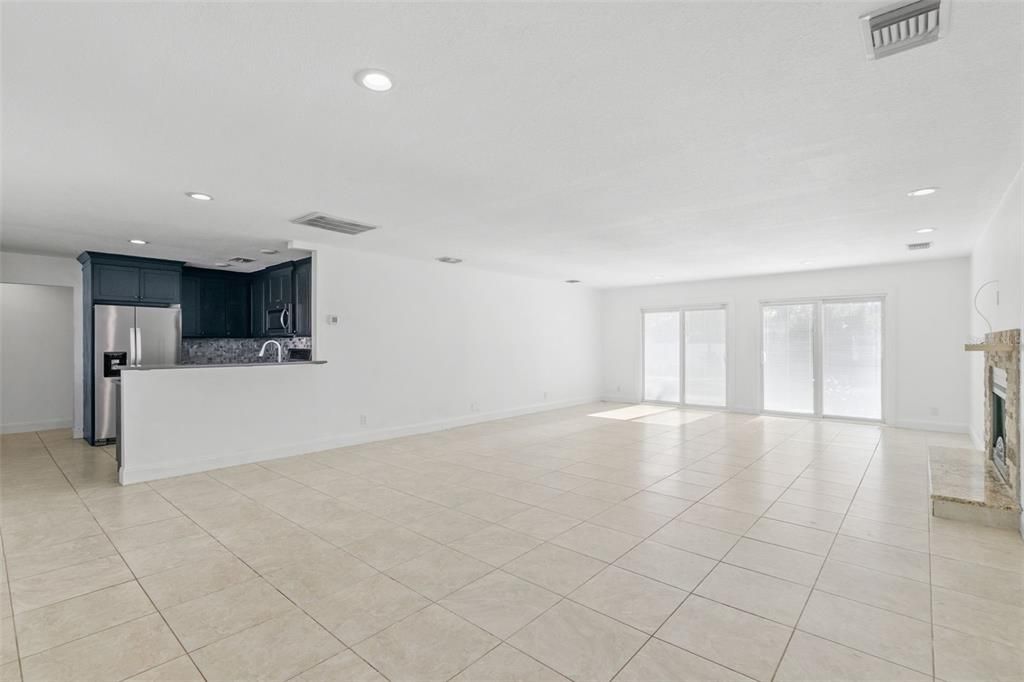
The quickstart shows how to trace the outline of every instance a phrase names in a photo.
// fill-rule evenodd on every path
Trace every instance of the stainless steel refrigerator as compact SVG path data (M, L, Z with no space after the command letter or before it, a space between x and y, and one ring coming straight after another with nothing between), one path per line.
M181 332L181 307L162 308L107 305L94 305L94 372L93 392L94 408L94 441L109 442L117 437L117 395L114 381L120 374L120 368L125 366L140 367L159 365L174 365L180 363Z

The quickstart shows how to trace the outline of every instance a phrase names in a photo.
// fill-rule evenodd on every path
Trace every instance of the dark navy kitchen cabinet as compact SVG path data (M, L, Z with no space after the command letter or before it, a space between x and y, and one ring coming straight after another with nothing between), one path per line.
M249 279L245 277L233 276L225 280L225 336L230 337L250 337Z
M89 279L92 303L131 304L167 306L179 303L181 298L181 285L182 263L174 261L166 261L92 252L85 252L77 258L83 265L83 276Z
M200 276L182 273L182 295L181 299L182 319L182 336L187 337L195 337L200 336Z
M293 331L296 336L312 336L311 306L312 278L311 259L306 259L295 263L293 276L294 309L293 320L294 318Z
M200 301L199 314L201 335L208 337L223 337L226 333L225 298L226 284L223 278L216 276L200 277Z
M292 262L264 270L266 293L266 304L267 310L281 309L292 305L292 287L293 267Z

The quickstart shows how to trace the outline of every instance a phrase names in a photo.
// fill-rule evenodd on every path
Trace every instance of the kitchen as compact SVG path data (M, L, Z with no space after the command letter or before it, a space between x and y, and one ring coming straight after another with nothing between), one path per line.
M148 432L153 422L148 411L170 414L159 391L143 405L124 398L130 394L125 385L159 383L167 371L199 369L208 372L232 369L247 372L254 368L319 364L313 361L313 257L308 251L290 250L285 254L267 248L264 259L239 256L211 267L194 267L185 262L86 251L80 255L83 287L84 439L93 446L116 444L121 480L145 449L131 450L132 436ZM156 467L161 470L134 477L141 480L167 475L166 468L181 465L162 456ZM229 412L218 418L225 429L234 417ZM190 386L196 384L195 372L185 372Z

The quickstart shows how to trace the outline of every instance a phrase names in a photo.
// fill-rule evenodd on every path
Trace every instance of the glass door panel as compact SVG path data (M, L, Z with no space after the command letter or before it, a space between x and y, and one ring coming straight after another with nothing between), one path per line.
M880 300L864 301L824 302L822 306L822 371L823 379L822 412L829 416L879 420L882 416L882 304Z
M814 322L816 305L812 303L805 304L765 305L762 310L763 324L763 409L768 411L804 414L815 414L815 402Z
M684 354L685 403L691 405L726 406L726 309L710 309L708 310L688 310L684 312L685 345Z
M677 310L668 312L644 312L643 317L643 363L644 367L643 386L644 400L679 403L681 397L680 388L680 314Z

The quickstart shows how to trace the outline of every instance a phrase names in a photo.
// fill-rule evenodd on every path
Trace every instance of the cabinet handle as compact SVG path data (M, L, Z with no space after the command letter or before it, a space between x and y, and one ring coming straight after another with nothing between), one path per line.
M288 331L288 308L283 308L281 314L281 326L284 331Z

